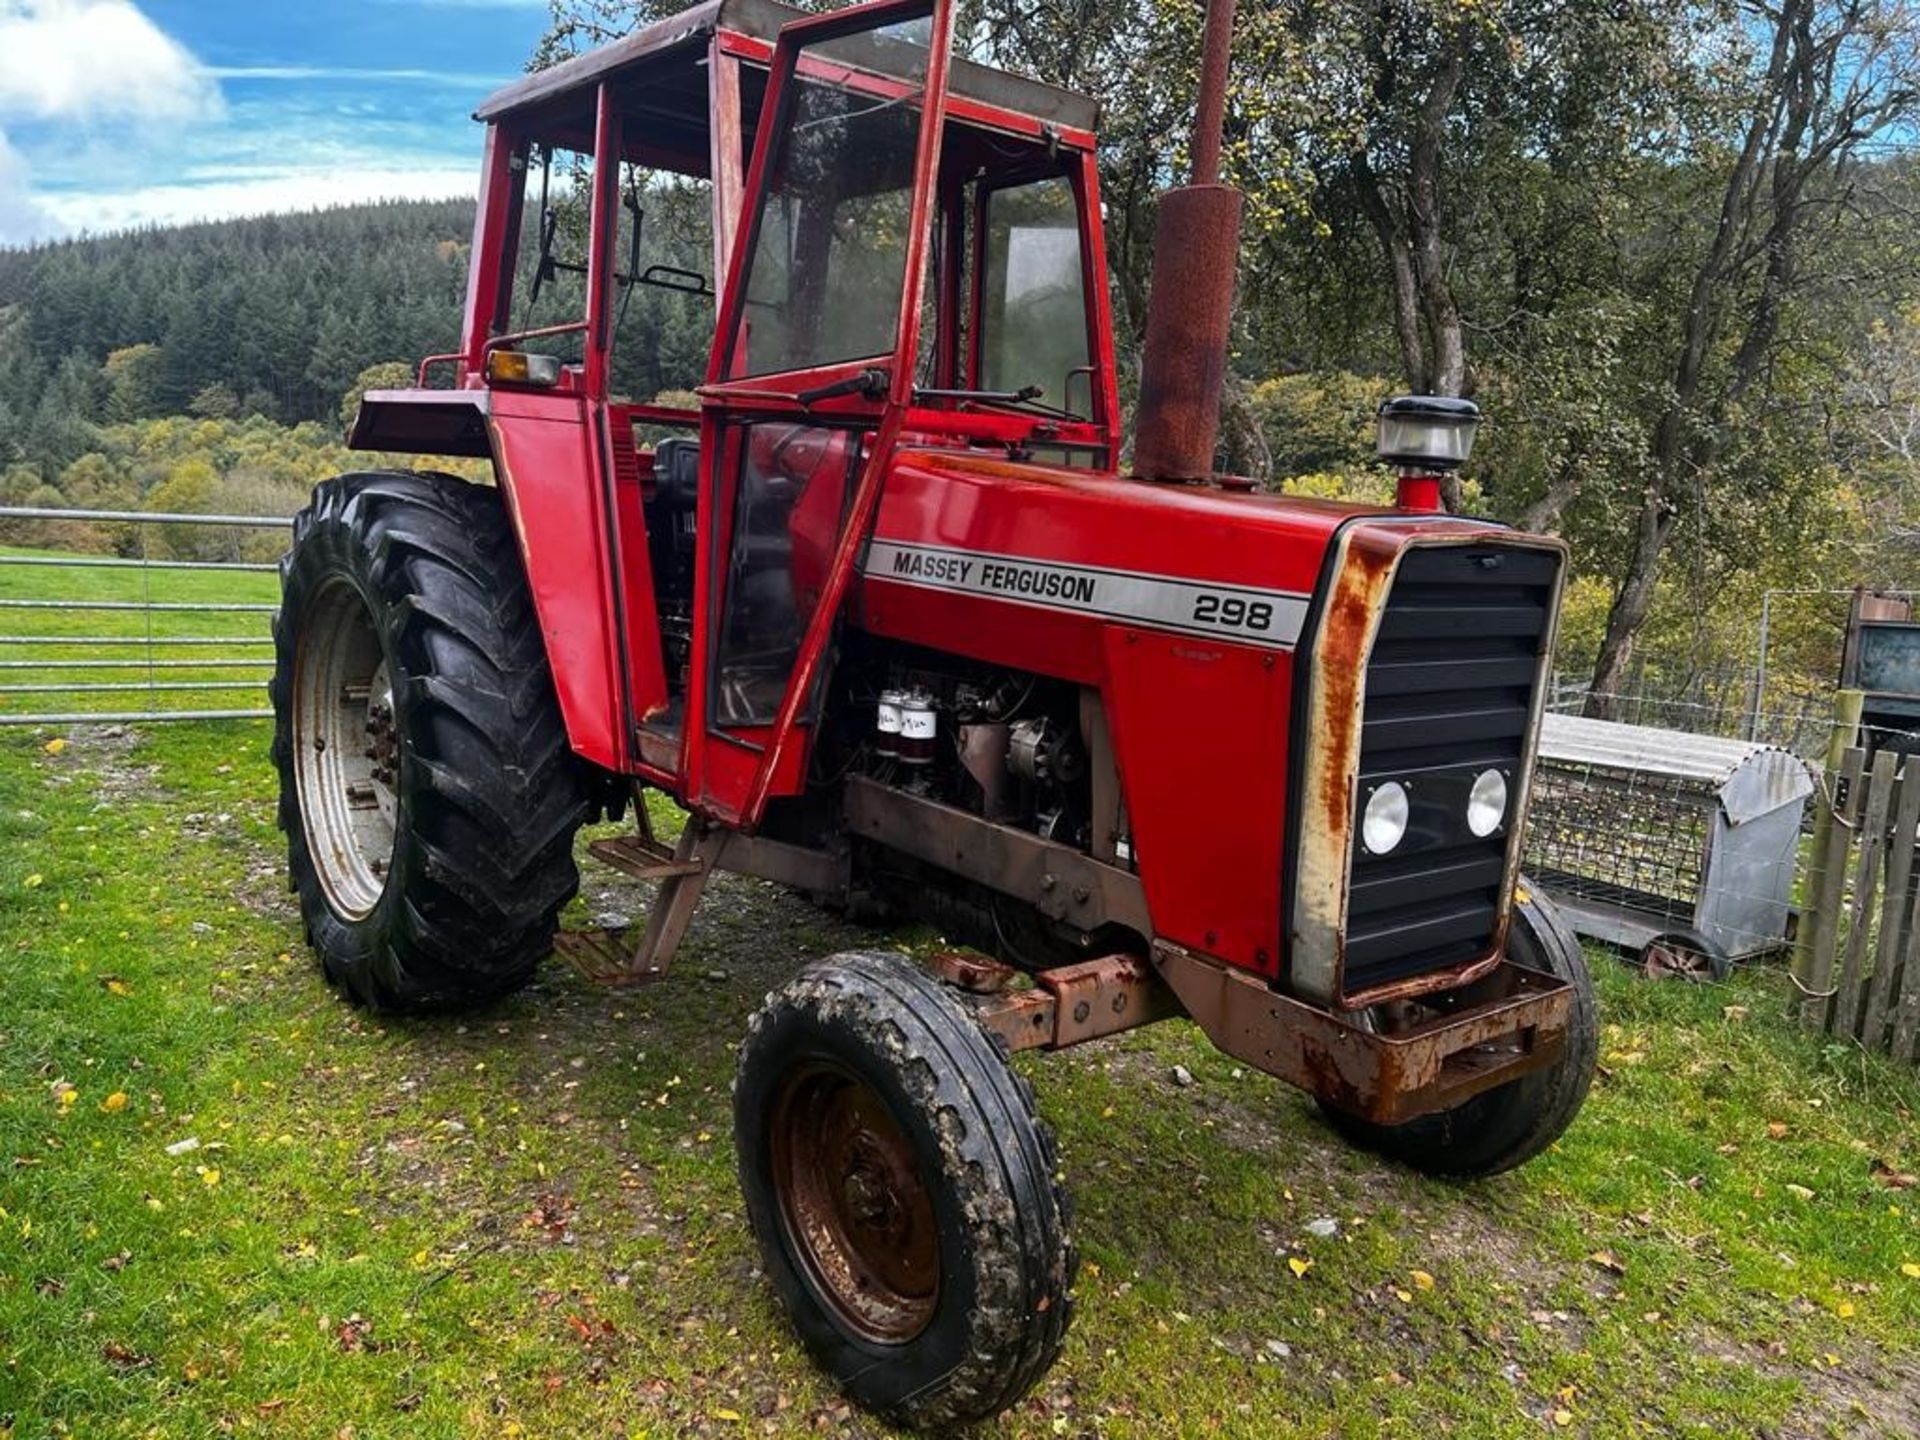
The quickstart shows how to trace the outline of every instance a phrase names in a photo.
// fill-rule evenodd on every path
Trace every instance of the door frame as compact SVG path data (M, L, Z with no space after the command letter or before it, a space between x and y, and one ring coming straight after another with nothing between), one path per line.
M705 539L696 557L693 663L687 710L687 795L697 809L745 831L756 828L772 795L797 793L804 785L807 751L802 712L815 685L912 398L931 218L936 196L950 61L953 0L878 0L868 4L790 22L780 32L741 202L741 219L727 272L702 402L702 479L695 524ZM730 375L745 305L743 288L761 225L761 208L774 147L785 135L794 93L793 77L801 51L819 43L921 18L932 20L907 228L904 275L884 398L877 407L852 395L821 402L817 411L796 399L801 390L847 378L873 363L873 356L809 371L738 379ZM710 721L724 566L717 563L723 527L730 521L740 472L737 438L754 418L786 418L802 423L859 421L872 434L819 597L805 628L773 725L743 732L722 730Z

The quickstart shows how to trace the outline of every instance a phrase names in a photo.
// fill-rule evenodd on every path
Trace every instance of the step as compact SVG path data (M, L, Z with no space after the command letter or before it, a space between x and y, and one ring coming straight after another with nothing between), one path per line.
M679 860L668 848L635 835L629 835L592 841L588 848L589 854L606 864L636 878L644 880L662 880L677 876L698 875L704 870L704 863L698 859Z
M635 968L633 951L627 942L627 931L623 928L560 932L554 936L554 950L591 983L608 988L626 988L650 983L665 977L667 971L663 967Z

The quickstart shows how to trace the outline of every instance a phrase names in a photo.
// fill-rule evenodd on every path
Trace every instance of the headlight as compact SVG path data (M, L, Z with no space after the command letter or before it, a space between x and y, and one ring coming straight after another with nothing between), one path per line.
M1497 831L1505 819L1509 795L1507 780L1503 773L1496 769L1489 769L1480 773L1475 779L1470 791L1466 808L1466 822L1469 830L1476 838L1487 838Z
M1410 803L1406 787L1398 782L1388 781L1378 786L1367 799L1364 810L1361 836L1363 845L1370 854L1383 855L1393 850L1405 836L1410 818Z

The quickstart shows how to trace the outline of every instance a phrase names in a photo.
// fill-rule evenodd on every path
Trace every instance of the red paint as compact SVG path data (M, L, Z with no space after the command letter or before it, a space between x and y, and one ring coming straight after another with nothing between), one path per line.
M1404 472L1397 476L1396 491L1396 508L1421 513L1440 513L1443 509L1441 494L1441 476Z
M615 598L598 464L586 422L585 402L577 397L496 391L489 423L501 485L519 541L570 741L580 755L607 768L624 769L627 762L614 631Z

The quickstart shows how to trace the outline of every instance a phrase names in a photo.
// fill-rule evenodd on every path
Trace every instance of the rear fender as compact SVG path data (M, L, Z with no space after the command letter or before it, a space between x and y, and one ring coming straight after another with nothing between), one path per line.
M401 390L365 392L348 436L348 447L357 450L480 458L492 458L486 422L493 398L488 391Z
M651 596L644 534L634 534L623 570L609 499L594 457L597 443L585 400L575 396L493 391L372 391L364 398L348 441L353 448L490 459L516 535L570 744L581 757L614 771L629 769L624 716L631 712L621 657L619 616L636 588L616 586L615 577L638 565L642 591ZM641 644L635 682L651 694L665 689L657 646ZM631 618L651 628L652 615Z

